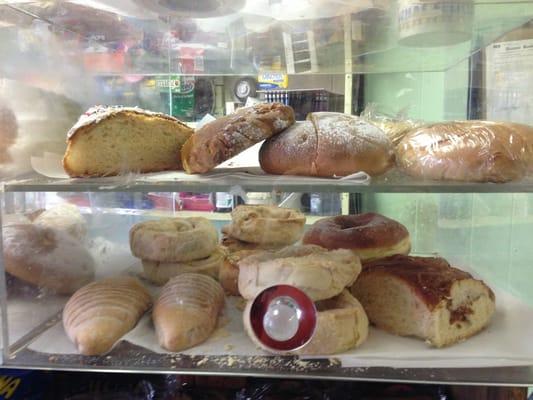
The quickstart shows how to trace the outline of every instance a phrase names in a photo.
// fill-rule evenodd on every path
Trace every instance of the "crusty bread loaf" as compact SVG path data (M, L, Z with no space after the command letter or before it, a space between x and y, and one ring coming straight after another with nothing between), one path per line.
M81 241L84 240L87 234L87 222L76 206L68 203L63 203L39 213L32 222L36 225L52 228L64 232Z
M180 153L181 147L194 131L173 117L159 113L155 113L136 108L98 106L89 109L69 131L67 141L68 145L63 161L64 170L72 177L88 177L116 175L129 172L150 172L168 170L177 170L182 168Z
M533 127L511 123L483 121L457 121L438 123L424 126L413 130L404 137L396 148L398 165L408 174L417 177L429 179L486 182L504 182L522 178L528 170L533 170Z
M159 297L155 304L153 312L153 318L160 346L170 351L179 351L196 345L208 339L215 328L224 303L224 292L219 283L209 276L191 273L185 273L170 279L163 288Z
M278 103L267 103L239 109L233 114L218 119L203 126L190 137L181 150L184 168L189 173L206 173L218 165L257 143L279 133L295 122L294 112L291 107Z
M233 253L242 251L261 250L271 250L280 249L286 245L263 243L251 243L243 241L233 237L226 234L229 230L229 225L222 227L222 231L223 235L220 242L221 246L225 248L229 253Z
M107 353L118 340L135 326L140 318L149 307L152 301L148 292L136 278L125 276L118 276L94 282L78 290L69 300L65 306L63 313L63 325L68 336L75 344L82 355L99 355Z
M137 223L130 230L129 237L130 247L133 255L143 260L147 260L163 262L184 262L196 260L208 257L214 252L218 245L218 233L212 222L203 217L192 217L188 218L165 218Z
M326 299L336 296L346 287L352 285L361 270L361 264L358 257L351 251L343 249L335 250L329 250L313 245L302 245L283 248L278 251L262 251L244 258L238 262L239 273L238 280L239 293L246 299L253 299L263 290L271 286L279 284L292 285L303 291L314 301Z
M325 177L344 176L360 171L364 171L370 175L378 175L386 171L393 165L394 155L392 144L384 132L374 125L358 117L341 113L323 112L317 112L308 114L307 121L297 124L280 134L265 141L260 150L259 159L261 167L265 172L273 174L301 175Z
M495 310L495 298L493 292L482 281L474 279L470 274L452 267L443 258L421 257L411 257L400 254L365 264L362 272L351 289L352 293L362 304L371 322L378 327L395 334L405 336L415 336L424 339L433 346L440 347L447 346L476 334L488 324Z
M350 350L362 344L368 336L369 321L361 304L348 292L345 288L341 293L330 299L320 301L316 303L317 312L316 327L314 333L310 341L301 348L294 350L275 352L283 354L314 355L330 355ZM246 306L243 315L243 322L245 330L253 342L259 347L273 353L273 350L263 345L255 335L251 325L251 318L250 314L253 302L249 301Z
M168 280L177 275L190 272L191 273L205 274L214 278L219 279L219 272L225 259L225 252L222 248L217 249L208 257L196 260L184 262L160 262L156 261L142 260L144 274L146 278L157 285L164 285Z
M54 291L61 294L70 294L94 279L94 261L88 250L73 236L63 232L29 223L23 223L4 226L2 231L3 237L3 253L5 270L9 273L26 282L39 287Z
M257 205L239 205L231 212L232 222L229 226L224 227L224 232L230 236L245 242L280 246L293 244L302 237L306 219L304 214L297 210L275 206Z

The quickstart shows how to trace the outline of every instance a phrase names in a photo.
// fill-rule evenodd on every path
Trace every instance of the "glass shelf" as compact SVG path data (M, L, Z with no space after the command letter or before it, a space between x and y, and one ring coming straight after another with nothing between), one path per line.
M117 192L121 191L132 192L175 192L179 191L198 192L231 192L236 194L244 192L269 192L273 191L317 193L321 192L350 193L528 193L533 192L533 178L507 183L487 183L436 181L419 181L395 171L391 172L381 177L374 178L371 183L360 183L348 180L307 178L307 177L243 174L228 176L224 174L213 174L195 177L180 172L148 174L130 176L99 178L69 179L53 179L36 174L3 183L5 192Z

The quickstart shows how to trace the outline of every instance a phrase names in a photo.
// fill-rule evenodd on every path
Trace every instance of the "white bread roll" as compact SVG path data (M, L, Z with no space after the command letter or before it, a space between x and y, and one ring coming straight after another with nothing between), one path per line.
M447 346L472 336L488 325L495 309L495 297L490 288L481 281L474 279L470 274L450 266L443 258L421 257L413 257L401 255L396 255L365 264L363 271L351 289L352 293L362 304L371 322L378 327L394 334L405 336L415 336L423 339L432 346L439 347Z
M27 223L3 226L3 251L5 268L7 272L26 282L41 288L45 288L61 294L70 294L94 279L94 261L90 253L79 241L69 234L49 228L42 227L34 224Z
M170 279L163 288L160 295L155 304L153 312L153 319L160 345L165 349L174 352L192 347L207 340L215 328L224 303L224 292L219 283L209 276L191 273L185 273Z
M262 291L271 286L279 284L292 285L303 291L314 301L331 298L341 293L343 289L353 284L361 270L361 264L359 259L352 251L343 249L329 250L313 245L300 245L282 249L278 251L263 251L245 258L238 262L239 273L238 280L239 293L246 299L253 299Z
M77 347L80 353L86 355L99 355L107 353L118 340L135 326L140 318L149 307L151 302L149 293L136 278L125 276L118 276L94 282L78 290L69 300L65 306L63 313L63 324L67 334Z
M130 230L129 237L132 254L139 259L163 262L186 262L206 258L214 252L218 245L218 233L214 225L208 219L201 217L192 217L190 218L167 218L142 222L134 225Z

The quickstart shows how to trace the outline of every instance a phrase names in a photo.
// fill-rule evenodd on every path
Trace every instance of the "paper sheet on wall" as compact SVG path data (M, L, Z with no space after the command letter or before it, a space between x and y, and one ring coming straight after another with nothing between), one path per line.
M531 74L533 67L533 39L510 41L491 44L486 49L486 74L485 78L486 96L486 116L488 120L509 121L528 124L533 124L533 78Z

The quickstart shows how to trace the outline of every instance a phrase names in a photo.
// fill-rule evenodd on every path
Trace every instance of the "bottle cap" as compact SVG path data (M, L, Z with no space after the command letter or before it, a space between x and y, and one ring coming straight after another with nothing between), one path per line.
M302 291L294 286L286 285L275 285L264 290L253 300L249 316L252 330L259 343L268 350L275 352L294 351L306 345L314 335L317 321L317 311L313 301Z

